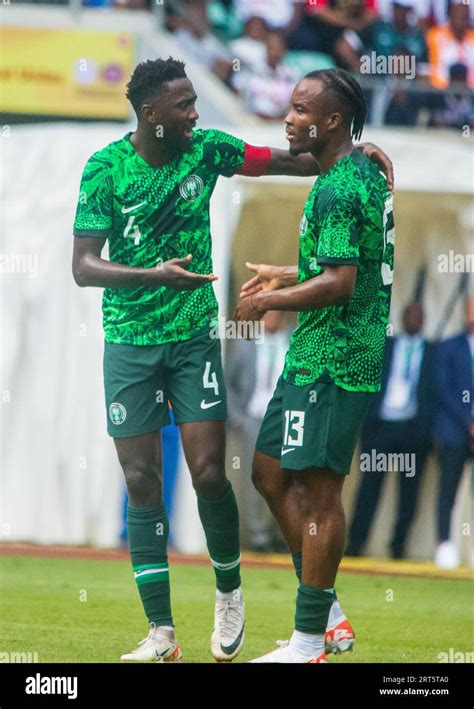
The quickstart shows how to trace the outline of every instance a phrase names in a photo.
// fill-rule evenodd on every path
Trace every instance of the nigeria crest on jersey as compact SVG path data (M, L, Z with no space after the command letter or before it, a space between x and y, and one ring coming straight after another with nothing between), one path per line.
M190 201L194 201L201 193L203 189L203 181L199 176L195 175L191 175L184 180L180 185L179 190L182 197L186 200Z

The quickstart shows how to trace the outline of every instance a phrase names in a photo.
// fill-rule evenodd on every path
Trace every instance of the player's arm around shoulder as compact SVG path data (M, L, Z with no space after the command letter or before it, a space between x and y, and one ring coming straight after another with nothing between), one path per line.
M237 171L245 176L280 175L303 177L308 176L317 176L320 172L320 167L315 157L309 153L297 155L291 155L289 151L270 147L261 147L245 144L245 152L243 166ZM371 143L363 143L355 147L377 165L386 177L389 190L393 192L394 182L393 163L381 148Z

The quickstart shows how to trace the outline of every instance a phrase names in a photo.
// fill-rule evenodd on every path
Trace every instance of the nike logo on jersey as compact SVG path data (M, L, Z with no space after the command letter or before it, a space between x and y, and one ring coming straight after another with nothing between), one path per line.
M293 447L293 448L282 449L281 454L282 456L287 453L293 451L297 449Z
M220 403L221 403L222 400L219 400L214 402L206 403L205 399L204 401L203 399L200 405L201 409L207 409L212 407Z
M122 214L126 214L136 209L137 209L147 203L145 201L141 203L127 208L123 206L121 210Z

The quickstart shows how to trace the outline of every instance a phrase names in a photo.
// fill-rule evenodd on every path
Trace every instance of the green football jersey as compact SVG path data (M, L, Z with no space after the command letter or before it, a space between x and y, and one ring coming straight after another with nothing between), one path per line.
M329 170L318 177L306 201L300 227L298 284L315 277L323 272L325 265L352 264L358 267L353 297L343 305L326 307L298 314L298 326L292 336L285 364L284 377L291 371L295 373L295 383L301 385L311 384L325 371L337 385L348 391L379 391L390 304L393 275L394 241L393 199L387 188L386 181L375 164L355 149L351 154L337 161Z
M138 155L130 141L130 133L91 156L84 169L74 226L74 235L107 238L110 261L134 267L151 268L173 258L183 258L192 253L193 259L187 270L197 273L212 273L212 262L209 205L211 196L219 175L232 176L243 165L245 146L243 141L217 130L195 130L189 148L162 167L154 168ZM199 332L207 322L216 320L218 308L213 287L210 283L193 291L180 291L164 287L152 288L145 286L123 289L105 288L103 296L103 318L105 337L108 342L138 345L152 345L189 339Z

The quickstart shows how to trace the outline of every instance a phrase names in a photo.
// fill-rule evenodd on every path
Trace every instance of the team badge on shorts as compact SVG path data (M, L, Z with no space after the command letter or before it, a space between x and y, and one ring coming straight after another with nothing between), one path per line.
M113 402L109 407L109 415L111 420L113 424L118 425L122 424L126 419L127 413L125 408L121 403Z
M203 189L203 181L199 176L195 175L191 175L184 180L180 185L179 190L182 197L186 200L190 201L194 201L201 193Z

